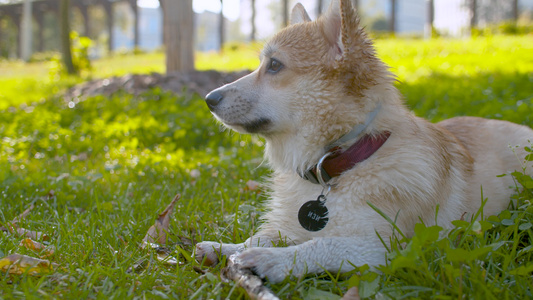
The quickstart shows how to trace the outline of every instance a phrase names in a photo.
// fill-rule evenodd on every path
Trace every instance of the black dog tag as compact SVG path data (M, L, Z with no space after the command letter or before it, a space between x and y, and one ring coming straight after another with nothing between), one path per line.
M299 210L298 215L298 219L301 226L306 230L314 232L322 230L326 225L329 219L328 216L328 210L324 203L326 199L324 195L320 195L316 200L312 200L305 203Z

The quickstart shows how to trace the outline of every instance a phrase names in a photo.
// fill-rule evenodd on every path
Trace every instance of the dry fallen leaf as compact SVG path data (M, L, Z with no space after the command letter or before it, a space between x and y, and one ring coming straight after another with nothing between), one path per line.
M30 207L29 207L22 213L11 221L11 225L15 225L16 224L27 217L31 211L34 207L34 204L31 204Z
M39 275L47 273L53 271L53 266L48 260L44 260L24 255L18 254L13 254L0 259L0 270L7 272L11 274L15 274L19 275L27 272L30 275Z
M38 231L29 230L22 228L14 226L11 231L22 237L23 237L35 240L40 240L47 241L50 239L49 236Z
M163 246L166 242L166 233L168 229L170 221L170 217L177 201L180 197L180 194L177 194L171 202L166 208L158 217L154 224L149 229L143 240L142 248L144 249L149 246L152 247L149 243L156 243Z
M157 253L157 260L161 262L166 264L175 266L179 264L179 262L177 258L173 256L166 253Z
M259 183L255 181L251 180L248 180L246 183L246 188L247 190L254 191L258 189L259 187Z
M34 207L34 204L31 204L25 211L16 217L10 222L7 223L6 226L1 226L0 229L2 231L8 231L12 232L13 231L13 227L16 227L17 223L26 218Z
M4 226L0 227L0 231L7 231L13 234L18 234L16 235L36 240L49 240L49 236L38 231L29 230L18 226L18 223L25 219L30 213L34 208L34 204L31 204L25 211L16 217L10 222L9 222Z
M170 254L171 251L165 247L167 237L166 236L169 226L171 216L175 206L180 197L178 193L162 213L160 213L154 224L149 229L142 242L141 247L143 249L151 249L156 251L156 256L157 260L163 263L171 265L179 265L179 260ZM138 262L131 268L127 271L136 271L143 268L151 263L143 259Z
M44 251L45 257L53 255L55 251L55 247L53 246L47 246L39 242L33 240L29 238L26 238L21 241L19 245L31 250L37 251L39 252Z
M349 289L348 290L345 294L341 299L342 300L360 300L359 292L357 287L353 287Z

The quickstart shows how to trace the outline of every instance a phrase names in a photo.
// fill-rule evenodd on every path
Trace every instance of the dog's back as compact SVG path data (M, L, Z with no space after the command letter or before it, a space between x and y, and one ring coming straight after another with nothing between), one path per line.
M510 197L516 190L512 188L516 185L509 173L522 170L533 174L532 163L524 160L527 154L524 147L530 147L533 142L533 131L528 127L501 120L492 120L474 117L457 117L440 122L436 125L449 131L462 145L473 160L472 177L467 178L467 183L470 187L468 198L479 202L477 208L481 203L481 192L483 192L483 198L489 198L484 208L484 215L496 214L507 207ZM503 178L497 176L503 174L508 174Z

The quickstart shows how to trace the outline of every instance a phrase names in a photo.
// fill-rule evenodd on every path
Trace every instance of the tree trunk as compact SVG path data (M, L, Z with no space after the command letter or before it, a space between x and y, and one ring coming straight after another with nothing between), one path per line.
M283 13L282 11L283 19L283 27L284 27L288 26L289 22L288 5L288 0L283 0L282 3L282 7Z
M185 71L194 70L194 14L192 8L192 0L183 0L179 1L173 0L164 0L163 20L164 24L166 59L166 72L169 73L177 71Z
M426 0L426 22L425 26L424 31L425 38L431 38L433 34L434 13L434 0Z
M134 17L133 31L134 37L134 48L138 48L140 44L139 29L139 11L136 0L131 0L129 1Z
M21 30L21 48L22 60L27 62L30 58L32 53L32 37L33 33L32 28L32 0L24 0L23 5L22 23Z
M113 4L112 2L104 1L103 4L107 19L108 42L108 49L109 53L112 53L114 49L113 47L114 35L113 29L114 25L114 17Z
M37 51L39 52L43 52L44 50L44 12L40 13L35 14L35 18L38 26L37 47Z
M518 0L513 0L512 9L512 17L514 22L517 23L519 15L518 2Z
M256 13L255 0L251 0L251 9L252 13L251 18L251 41L255 41L256 39L256 28L255 23Z
M223 0L220 0L221 6L220 16L219 21L219 49L222 53L223 50L223 47L225 40L224 14L223 13Z
M470 0L470 32L472 33L476 25L477 21L477 1L475 0Z
M22 44L21 35L21 21L22 17L23 16L14 14L15 15L11 15L11 20L12 18L13 23L17 29L16 40L16 50L15 55L18 55L19 58L22 58L22 53L21 42Z
M389 31L394 34L396 31L396 0L391 0L391 9L390 16Z
M70 0L61 0L60 5L60 20L61 28L60 32L61 36L61 43L62 57L63 63L68 74L75 74L77 70L75 70L72 59L71 46L70 32L69 13L70 9L69 8L69 4Z
M90 38L90 19L89 15L88 6L83 4L79 6L79 10L83 18L83 35Z
M317 18L322 14L322 12L323 0L317 0L316 8Z

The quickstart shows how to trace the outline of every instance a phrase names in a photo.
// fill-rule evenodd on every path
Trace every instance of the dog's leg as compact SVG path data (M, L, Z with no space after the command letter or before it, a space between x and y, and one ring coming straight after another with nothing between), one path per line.
M256 247L272 247L274 243L279 242L279 236L275 237L271 237L264 235L258 234L251 237L243 243L237 244L229 244L207 241L196 244L195 255L196 260L200 262L204 262L205 265L214 265L218 263L219 257L225 256L229 256L235 253L239 253L249 248Z
M280 248L254 248L245 250L238 256L238 260L241 265L251 269L260 276L274 283L280 282L289 275L299 277L307 273L320 273L326 271L335 272L346 272L354 269L353 265L358 266L366 264L376 266L385 263L385 249L379 239L375 238L354 238L333 237L329 238L317 238L298 245Z

